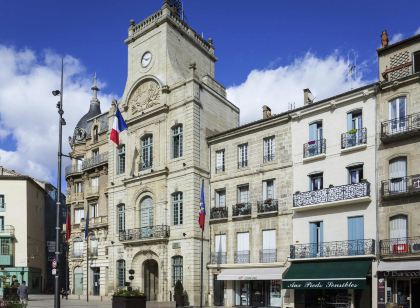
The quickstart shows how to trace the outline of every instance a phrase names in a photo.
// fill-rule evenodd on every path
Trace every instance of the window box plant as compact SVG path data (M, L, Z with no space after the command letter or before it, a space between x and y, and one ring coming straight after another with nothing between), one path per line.
M145 308L146 306L146 297L143 293L138 290L134 290L129 287L126 289L119 289L113 294L112 301L112 308Z

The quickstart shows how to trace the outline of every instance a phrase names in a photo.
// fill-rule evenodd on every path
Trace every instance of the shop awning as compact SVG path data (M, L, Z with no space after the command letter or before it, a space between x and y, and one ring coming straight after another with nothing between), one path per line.
M284 271L284 267L275 267L273 268L244 268L226 269L222 269L220 274L217 275L217 280L282 280L282 275Z
M366 278L369 272L371 265L371 260L337 260L339 261L293 263L285 273L283 276L282 283L284 289L363 289L366 285Z
M387 262L381 261L378 266L378 271L420 271L420 261L413 260L415 261L401 261Z

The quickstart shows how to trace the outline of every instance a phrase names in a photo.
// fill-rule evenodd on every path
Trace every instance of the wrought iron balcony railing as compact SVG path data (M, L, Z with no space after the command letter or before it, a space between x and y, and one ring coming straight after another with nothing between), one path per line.
M234 254L234 263L249 263L250 261L250 251L248 250L244 251L236 251Z
M316 258L325 257L357 256L362 255L375 255L375 239L360 239L358 240L337 241L329 242L314 243L300 244L290 245L290 258L293 259Z
M346 200L357 199L362 197L366 197L370 196L370 183L364 180L363 182L338 186L317 190L316 191L298 192L294 194L293 202L294 202L293 206L294 208L324 203L341 201Z
M0 224L0 237L14 237L15 235L15 230L14 226L10 225L5 225L1 226Z
M232 215L233 217L240 216L251 215L251 212L252 204L248 202L249 203L239 203L232 206Z
M210 210L210 219L221 219L228 218L228 209L225 205L224 207L212 207Z
M141 162L139 165L139 170L142 171L152 168L153 164L152 160L146 160L148 161Z
M381 186L381 192L383 198L390 198L397 197L403 195L412 195L420 193L420 174L409 176L404 177L400 177L382 181Z
M313 140L308 142L303 145L303 157L306 158L315 156L326 153L326 138L318 140Z
M65 168L65 176L67 176L71 174L78 173L82 172L82 166L80 165L70 165Z
M277 212L278 210L278 200L276 199L270 199L272 198L262 201L258 201L257 203L258 213L262 213Z
M275 154L271 153L271 154L264 155L263 160L264 163L272 161L274 161L275 157Z
M83 170L91 168L108 162L108 154L107 152L105 153L99 154L92 157L84 160L82 164L82 168Z
M367 142L367 128L362 128L364 129L354 130L341 134L341 148L344 149L364 144L368 143Z
M241 160L243 161L238 161L238 168L243 168L248 166L248 160Z
M216 166L215 171L216 175L218 173L221 173L225 171L225 166L224 164L221 166Z
M158 239L162 239L170 237L170 227L167 225L155 225L157 226L152 226L139 228L131 229L126 230L119 233L119 240L122 241L143 240Z
M227 262L227 253L225 252L216 252L211 254L211 264L226 264Z
M411 255L415 254L420 255L420 237L407 237L403 238L397 238L382 240L380 242L380 254L383 256L394 256L407 255Z
M400 139L404 137L408 137L418 135L420 134L420 113L415 113L417 114L412 114L405 117L397 118L382 122L381 125L381 139L384 143L393 139Z
M260 263L270 263L277 262L277 249L264 249L260 250Z

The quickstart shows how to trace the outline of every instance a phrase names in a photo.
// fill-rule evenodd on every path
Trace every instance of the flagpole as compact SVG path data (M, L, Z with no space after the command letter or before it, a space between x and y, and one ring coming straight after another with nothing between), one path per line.
M203 241L204 229L205 217L204 220L203 227L201 228L202 232L201 237L201 262L200 279L200 308L204 307L203 306ZM204 179L202 179L202 185L201 187L200 200L202 197L204 186ZM204 202L204 200L201 200L201 202Z
M89 302L89 203L87 206L87 216L85 226L85 234L87 250L86 251L86 268L87 266L86 275L87 273L86 280L86 301Z

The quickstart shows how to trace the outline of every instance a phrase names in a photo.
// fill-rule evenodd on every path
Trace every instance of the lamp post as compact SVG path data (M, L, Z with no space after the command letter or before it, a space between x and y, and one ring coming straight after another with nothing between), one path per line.
M57 106L59 117L59 129L58 152L57 180L56 213L56 232L55 259L57 263L59 263L60 249L60 220L61 198L61 183L62 155L62 126L66 124L66 123L63 117L63 78L63 60L62 58L61 69L61 85L60 90L55 90L51 92L55 96L59 96L60 100L57 104ZM60 298L59 271L59 267L58 265L55 273L54 292L54 308L60 308Z

